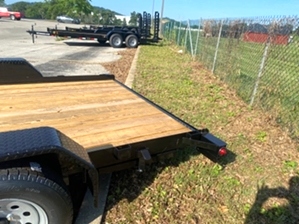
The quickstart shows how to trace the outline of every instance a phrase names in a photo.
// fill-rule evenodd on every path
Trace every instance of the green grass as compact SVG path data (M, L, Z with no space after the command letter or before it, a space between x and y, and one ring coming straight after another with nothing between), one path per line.
M156 45L148 46L142 46L138 61L137 73L134 83L134 89L197 128L208 128L212 133L226 141L231 152L226 159L217 163L211 161L191 148L187 148L181 151L172 159L148 166L145 172L139 174L134 170L130 170L114 173L112 179L105 215L105 223L204 223L296 223L299 212L295 202L298 197L299 182L296 183L297 188L289 188L289 182L297 178L299 170L297 163L298 157L297 145L278 127L267 122L263 112L250 108L231 90L222 82L196 62L187 54L180 54L176 52L180 50L166 41Z

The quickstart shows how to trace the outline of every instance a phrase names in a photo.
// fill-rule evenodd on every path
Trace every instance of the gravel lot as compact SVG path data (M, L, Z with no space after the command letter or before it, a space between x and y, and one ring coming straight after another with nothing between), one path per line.
M32 37L25 31L30 29L33 24L36 31L46 31L47 27L53 28L57 25L57 28L63 29L67 26L74 27L81 27L84 25L64 24L59 24L53 21L35 20L23 19L20 21L13 21L6 19L0 19L0 25L1 29L0 34L0 57L20 57L24 58L34 65L44 76L71 75L96 75L106 73L110 73L100 64L118 60L120 56L117 52L125 49L114 49L107 44L107 46L100 46L97 41L86 41L77 39L59 40L51 36L38 36L35 39L35 43L32 43Z

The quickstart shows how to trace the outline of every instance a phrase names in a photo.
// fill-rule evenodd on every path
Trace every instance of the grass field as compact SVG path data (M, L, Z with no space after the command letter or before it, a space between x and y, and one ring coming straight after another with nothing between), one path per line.
M208 128L212 133L226 141L231 152L226 159L214 163L190 147L178 152L175 157L166 161L148 166L145 172L138 174L135 169L114 173L109 193L104 219L105 223L200 223L255 223L299 223L299 177L298 154L299 147L277 124L271 115L257 109L253 110L239 97L236 91L205 69L203 65L194 60L187 54L178 53L179 48L166 42L150 46L142 46L138 61L137 73L134 84L134 89L197 128Z

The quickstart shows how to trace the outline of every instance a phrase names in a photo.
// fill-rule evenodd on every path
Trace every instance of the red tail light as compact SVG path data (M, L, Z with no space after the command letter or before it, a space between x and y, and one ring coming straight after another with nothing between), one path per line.
M222 157L223 156L227 155L227 153L228 153L226 148L224 147L223 147L219 149L218 154L218 155Z

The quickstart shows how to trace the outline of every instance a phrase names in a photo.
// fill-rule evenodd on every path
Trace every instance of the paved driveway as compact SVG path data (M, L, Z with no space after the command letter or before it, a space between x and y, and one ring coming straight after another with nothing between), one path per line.
M120 56L116 52L123 49L115 49L109 46L100 46L97 41L87 41L76 39L63 40L58 40L54 37L50 36L36 36L34 45L32 42L32 37L25 31L31 29L31 25L34 25L34 29L40 31L46 31L47 27L64 29L65 26L76 27L81 27L84 25L64 24L60 24L50 21L24 19L20 21L13 21L6 19L0 19L0 57L23 57L31 63L46 76L69 75L96 75L110 72L103 68L100 63L118 60Z

